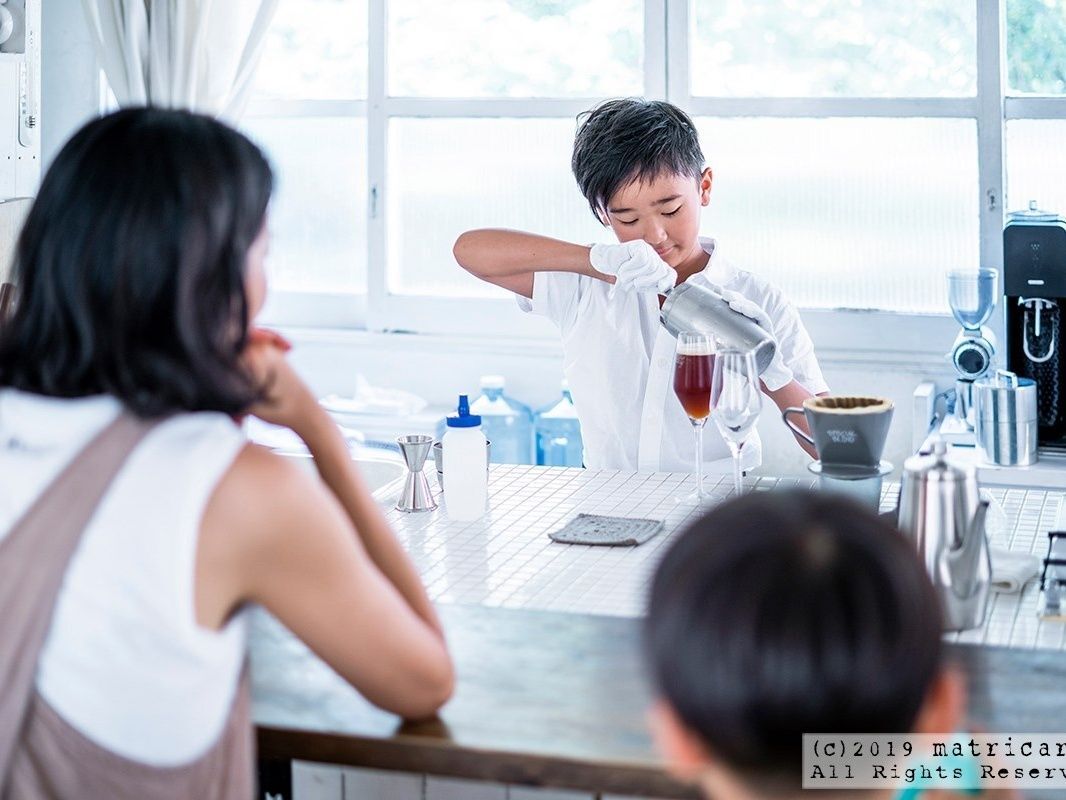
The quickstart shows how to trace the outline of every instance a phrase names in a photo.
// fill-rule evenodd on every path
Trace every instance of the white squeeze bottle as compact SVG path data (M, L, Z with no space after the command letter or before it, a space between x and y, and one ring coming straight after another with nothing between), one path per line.
M457 415L447 417L445 434L442 439L442 471L445 478L444 491L447 514L450 519L460 521L471 521L480 518L484 513L487 501L487 478L486 439L481 429L481 416L470 414L468 395L459 395Z

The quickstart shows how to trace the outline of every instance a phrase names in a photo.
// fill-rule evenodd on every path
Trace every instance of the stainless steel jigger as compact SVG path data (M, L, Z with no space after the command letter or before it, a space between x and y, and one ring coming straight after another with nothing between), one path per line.
M433 497L427 480L423 472L423 467L434 439L427 435L407 435L398 437L396 440L409 471L396 506L397 510L404 512L418 512L429 511L437 508L437 504Z

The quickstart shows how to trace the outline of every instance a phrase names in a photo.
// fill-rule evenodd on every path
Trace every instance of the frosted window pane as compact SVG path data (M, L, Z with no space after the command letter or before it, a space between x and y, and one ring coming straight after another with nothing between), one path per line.
M253 89L253 96L258 99L365 99L367 92L368 11L367 0L280 0L275 18L267 34Z
M1023 93L1048 94L1066 94L1066 0L1007 0L1007 34L1008 82L1011 89Z
M693 0L691 36L691 86L693 95L722 96L971 96L976 92L976 17L974 0L748 0Z
M643 3L639 0L450 0L441 3L424 0L389 0L389 94L396 96L517 97L599 96L643 93Z
M801 306L869 308L922 312L946 312L946 270L979 266L979 250L976 127L974 120L894 119L702 119L697 120L704 151L715 175L710 205L704 214L703 230L721 239L722 246L740 266L769 279Z
M506 293L468 275L454 262L452 247L458 235L469 228L502 227L528 230L576 242L611 241L610 233L597 223L577 188L569 168L575 123L568 119L399 119L391 120L389 143L389 281L391 290L405 293L503 297Z
M276 173L277 182L270 215L272 238L268 267L271 290L358 293L366 292L366 226L367 210L366 121L352 118L258 118L246 120L245 129L267 152Z
M1039 208L1066 216L1066 149L1062 146L1066 138L1066 120L1012 120L1007 123L1006 153L1008 210L1026 209L1030 200L1036 200Z

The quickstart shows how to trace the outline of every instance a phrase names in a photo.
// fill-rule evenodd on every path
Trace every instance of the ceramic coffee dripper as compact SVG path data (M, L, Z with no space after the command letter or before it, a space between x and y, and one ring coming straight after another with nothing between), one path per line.
M893 412L893 403L886 398L855 396L807 397L802 407L789 407L782 412L782 419L793 432L814 447L823 469L838 472L875 473L879 468ZM806 434L789 419L790 414L805 414L811 434Z

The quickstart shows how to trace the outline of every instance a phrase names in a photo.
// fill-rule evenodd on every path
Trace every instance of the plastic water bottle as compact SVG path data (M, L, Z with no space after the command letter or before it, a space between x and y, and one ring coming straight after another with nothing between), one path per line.
M496 374L481 377L480 384L483 393L471 405L471 413L481 416L484 433L490 444L492 463L532 464L532 413L529 407L505 395L505 378Z
M481 429L481 418L471 412L467 395L459 395L457 415L447 417L447 429L442 439L442 469L447 476L444 491L447 514L450 519L458 521L470 521L478 519L484 514L487 500L486 439Z
M567 381L562 380L562 398L555 404L537 413L534 426L535 431L537 464L548 466L583 467L583 446L578 418Z

